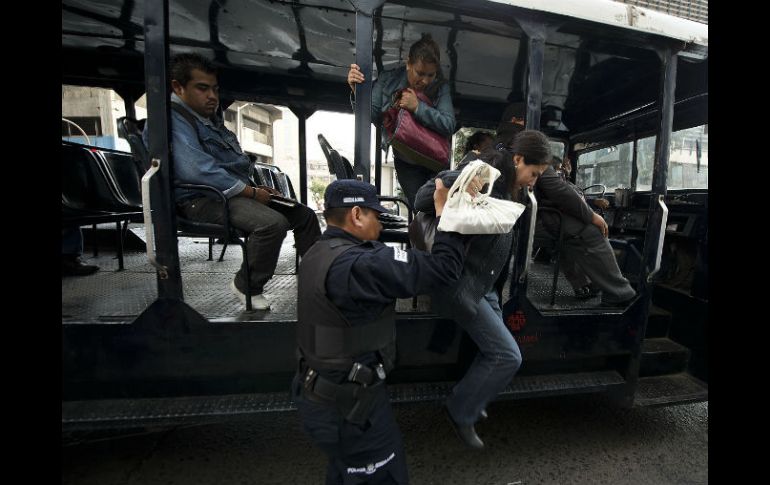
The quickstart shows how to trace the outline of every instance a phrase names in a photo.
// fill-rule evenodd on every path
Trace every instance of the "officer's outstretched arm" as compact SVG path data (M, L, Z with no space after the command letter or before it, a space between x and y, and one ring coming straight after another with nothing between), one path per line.
M414 249L406 250L379 244L371 251L360 255L351 269L351 287L356 288L356 294L367 295L370 300L376 295L380 295L386 299L409 297L430 292L442 286L450 285L457 281L461 274L465 250L463 237L455 233L437 231L431 253ZM446 203L449 190L439 178L434 183L433 199L435 212L440 216Z
M435 213L438 218L441 215L445 204L447 200L448 191L449 189L445 187L441 179L437 178L435 181L435 188L433 196Z

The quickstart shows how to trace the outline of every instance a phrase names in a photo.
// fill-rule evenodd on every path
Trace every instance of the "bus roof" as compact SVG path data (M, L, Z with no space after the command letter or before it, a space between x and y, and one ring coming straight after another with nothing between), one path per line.
M545 2L541 0L487 0L492 2L501 3L518 7L557 14L604 24L658 35L708 47L708 25L674 16L654 10L610 0L549 0Z
M547 21L552 27L545 41L543 88L544 123L556 118L574 134L589 130L621 115L651 106L656 103L661 61L651 46L681 48L676 98L680 100L707 93L707 26L650 10L606 0L564 0L402 1L387 2L375 16L374 64L377 70L394 68L405 60L410 44L429 32L442 48L441 66L450 87L458 121L463 125L494 127L508 102L522 100L526 91L526 35L519 19ZM198 0L169 0L170 54L197 51L211 58L219 66L222 102L238 100L275 104L311 110L351 111L345 82L348 66L355 60L355 11L348 0L329 0L213 2ZM131 0L62 0L62 81L66 84L110 87L138 98L144 91L144 2Z

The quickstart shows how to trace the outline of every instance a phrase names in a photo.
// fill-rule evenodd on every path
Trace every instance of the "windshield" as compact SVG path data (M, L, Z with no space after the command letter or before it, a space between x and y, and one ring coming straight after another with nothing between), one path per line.
M580 187L585 187L595 184L604 184L609 191L619 187L629 187L631 183L631 173L633 154L633 143L629 142L619 145L614 145L587 153L582 154L578 157L576 183Z
M669 166L667 182L667 189L708 189L708 135L707 124L672 133L670 145ZM628 142L580 154L577 163L576 184L581 187L602 183L610 190L621 187L632 187L633 142ZM656 136L638 139L637 146L637 161L638 173L636 187L637 192L651 190Z
M672 133L670 145L669 167L667 183L668 189L681 189L708 188L708 125L703 125ZM638 160L639 174L637 180L637 191L651 190L655 143L656 136L638 140Z
M559 140L553 139L549 139L549 143L551 150L552 156L558 157L564 159L565 146L566 147L565 143Z

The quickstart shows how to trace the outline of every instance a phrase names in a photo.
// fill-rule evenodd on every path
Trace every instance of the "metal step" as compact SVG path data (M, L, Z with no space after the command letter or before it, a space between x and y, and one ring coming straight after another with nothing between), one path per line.
M570 394L600 392L606 391L612 387L625 384L623 377L617 371L598 371L577 373L524 376L517 376L498 396L497 400L514 399L519 399ZM396 403L426 401L443 399L450 394L454 381L423 384L401 384L389 386L391 397L391 401Z
M171 426L189 424L201 424L226 420L244 418L257 413L295 410L296 407L288 392L283 393L165 398L68 401L62 402L62 431L81 431L126 429L147 426ZM499 395L498 399L516 399L567 394L599 392L624 384L624 380L616 371L602 371L568 374L556 374L518 377ZM400 403L438 400L446 398L455 382L433 383L401 384L389 385L391 402Z
M508 387L499 395L499 399L516 399L562 395L584 393L603 392L615 387L625 385L625 379L616 371L597 371L595 372L588 372L526 376L516 377Z
M642 347L641 362L639 374L642 377L653 376L667 374L672 374L685 371L689 361L690 353L689 349L667 338L649 338L642 341Z
M646 377L639 378L637 390L634 397L634 407L642 407L699 402L708 400L708 385L687 373L679 373L670 375Z
M655 305L651 305L648 317L646 330L645 334L645 338L659 338L666 337L668 334L671 322L672 316L671 312Z
M166 426L188 424L200 424L248 416L257 413L273 411L286 411L296 409L288 391L284 393L244 394L217 396L198 396L163 398L95 400L81 401L62 401L62 428L68 430L87 430L133 428L140 426Z

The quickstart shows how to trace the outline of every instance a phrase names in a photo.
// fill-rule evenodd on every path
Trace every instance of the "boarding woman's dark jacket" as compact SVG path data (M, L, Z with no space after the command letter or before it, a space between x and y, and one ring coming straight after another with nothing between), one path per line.
M459 320L473 319L478 311L478 305L482 297L494 288L498 279L506 277L508 271L506 265L513 241L513 230L505 234L475 235L468 238L464 265L459 281L451 290L431 293L433 311L444 317ZM435 189L435 179L431 178L418 191L415 202L415 208L420 211L433 214L434 212L432 196ZM470 158L459 165L457 170L443 171L436 175L441 178L445 186L451 187ZM493 186L491 195L497 199L511 200L510 194L503 180L500 176ZM442 232L436 231L437 236Z

